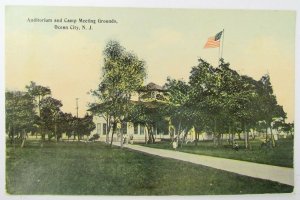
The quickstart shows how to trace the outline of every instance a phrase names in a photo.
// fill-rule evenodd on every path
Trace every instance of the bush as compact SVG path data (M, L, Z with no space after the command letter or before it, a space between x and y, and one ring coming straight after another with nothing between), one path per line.
M99 134L95 134L88 140L90 141L94 141L100 138Z

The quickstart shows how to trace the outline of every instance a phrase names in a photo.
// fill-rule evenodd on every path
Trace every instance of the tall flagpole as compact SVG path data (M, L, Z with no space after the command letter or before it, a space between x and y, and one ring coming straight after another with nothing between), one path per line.
M221 54L221 58L223 58L223 49L224 43L225 33L223 28L223 32L222 45Z
M219 44L218 57L218 63L217 61L218 65L220 65L220 51L221 47L220 49L221 46ZM218 67L218 66L217 65L217 67Z

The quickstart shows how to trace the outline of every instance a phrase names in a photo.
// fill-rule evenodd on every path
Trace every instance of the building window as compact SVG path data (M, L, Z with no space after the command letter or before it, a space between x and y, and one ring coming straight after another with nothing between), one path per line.
M106 135L107 133L107 127L106 123L103 123L103 135Z
M145 127L144 125L140 125L140 135L144 135L144 131Z
M100 134L101 132L101 123L97 123L97 134Z
M138 134L138 123L134 123L134 134Z

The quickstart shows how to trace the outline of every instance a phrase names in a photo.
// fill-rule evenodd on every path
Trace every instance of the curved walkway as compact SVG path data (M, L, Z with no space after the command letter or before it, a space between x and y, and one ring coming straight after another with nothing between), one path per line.
M138 145L132 145L128 144L123 147L130 149L162 157L175 159L193 163L210 167L251 177L264 179L273 181L289 185L294 186L294 169L292 168L282 167L269 165L250 162L229 159L207 156L181 152L178 151L161 149L146 147ZM120 146L120 143L114 143L114 145Z

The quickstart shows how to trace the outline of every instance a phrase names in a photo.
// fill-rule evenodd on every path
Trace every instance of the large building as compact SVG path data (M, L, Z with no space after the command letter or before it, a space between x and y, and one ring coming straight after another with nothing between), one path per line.
M113 141L120 141L121 135L121 130L123 133L128 142L132 138L134 142L144 142L149 140L149 131L144 124L128 122L121 123L123 124L118 124L116 132L114 136ZM162 100L165 96L166 90L162 87L156 84L151 82L138 91L132 95L131 99L133 102L137 102L145 104L149 104L151 107L151 102L158 101ZM172 139L175 135L174 127L168 122L160 123L152 127L152 131L155 141L159 141L165 139ZM98 116L94 116L93 120L96 125L96 129L91 133L91 135L95 134L99 134L101 141L111 140L112 130L110 132L108 136L108 122L102 114ZM188 137L191 141L193 138L191 132Z

